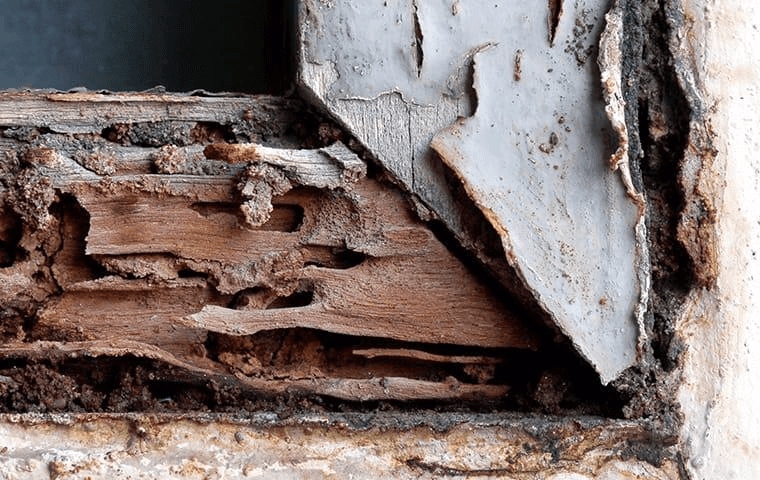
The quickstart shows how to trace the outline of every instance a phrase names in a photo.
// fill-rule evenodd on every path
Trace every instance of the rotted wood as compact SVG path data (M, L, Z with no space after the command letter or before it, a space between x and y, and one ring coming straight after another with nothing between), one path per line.
M221 384L235 384L254 393L302 393L327 396L350 401L392 400L406 401L411 400L491 400L501 398L508 393L510 387L503 385L488 385L462 384L452 377L441 383L400 377L380 377L368 379L333 378L317 378L280 380L255 378L238 373L233 375L210 368L203 368L193 363L181 361L159 348L140 342L114 340L110 341L68 342L37 342L33 344L0 345L0 356L4 358L22 358L28 360L42 360L62 362L72 358L83 357L91 358L128 355L158 361L179 369L189 375L201 376Z
M121 94L39 92L0 92L0 119L3 125L13 126L44 127L60 133L83 134L89 133L100 134L103 129L120 124L132 124L142 122L170 121L191 122L214 122L222 124L249 119L270 123L274 131L289 121L289 114L294 113L294 105L299 101L271 96L243 97L209 96L151 93Z
M204 375L239 383L256 392L279 393L293 391L348 400L388 400L497 398L506 394L509 386L412 377L415 368L400 371L394 359L405 358L424 366L445 363L496 365L495 358L438 354L403 347L348 350L346 355L377 363L379 375L328 362L300 369L307 374L273 373L250 350L209 351L211 335L229 342L253 342L260 333L298 329L415 344L527 349L539 349L541 339L486 283L455 257L417 217L401 191L368 177L365 162L339 141L313 149L222 143L143 147L108 143L96 138L39 132L31 140L2 138L0 152L17 168L2 194L5 206L25 224L19 245L31 254L1 269L0 299L11 303L40 281L39 270L53 285L37 293L35 321L23 342L10 341L0 347L0 357L40 357L55 351L71 355L132 355L167 363L192 375ZM75 97L19 100L20 108L39 108L52 100L68 106L84 102L84 114L98 116L104 109L122 122L137 117L160 121L175 117L172 108L185 108L177 117L209 118L212 107L228 101L232 115L251 111L231 100L186 98L162 104L160 98L142 99L141 107L165 106L164 114L133 113L131 99L125 100L129 111L120 115L110 111L119 103L103 96ZM43 123L61 131L84 131L105 119L93 117L81 124L69 117L67 106L59 117ZM14 117L5 103L0 108L0 120Z
M450 355L445 355L433 354L428 352L410 349L374 348L368 349L360 349L352 351L354 354L368 358L387 357L403 359L402 358L428 361L444 363L470 364L491 365L498 364L503 361L499 358L480 356Z

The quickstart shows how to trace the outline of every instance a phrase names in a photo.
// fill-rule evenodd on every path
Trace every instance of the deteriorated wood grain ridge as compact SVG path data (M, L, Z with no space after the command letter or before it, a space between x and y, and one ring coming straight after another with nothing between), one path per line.
M533 360L548 342L541 328L524 319L503 294L459 259L416 217L412 203L393 184L378 180L341 130L313 116L296 100L271 97L234 98L144 94L132 95L37 93L5 93L0 102L0 208L0 305L0 409L10 411L215 409L278 396L331 399L350 402L385 401L504 402L518 377L527 401L556 411L569 396L562 370Z

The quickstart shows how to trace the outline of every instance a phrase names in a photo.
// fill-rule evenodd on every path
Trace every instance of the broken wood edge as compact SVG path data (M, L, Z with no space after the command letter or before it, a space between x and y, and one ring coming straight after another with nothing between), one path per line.
M213 305L205 305L200 312L182 317L180 321L185 327L198 328L212 332L236 336L253 335L263 331L293 328L308 328L342 335L385 338L407 342L417 342L438 345L444 344L488 348L511 348L536 349L537 338L517 336L504 343L498 343L498 339L489 339L482 336L473 339L468 336L455 336L450 332L445 335L434 333L432 327L422 331L404 331L397 326L397 329L377 328L356 321L357 317L344 315L340 310L333 310L333 306L318 300L308 306L276 309L239 310ZM428 334L429 338L422 335Z
M6 359L13 358L20 358L37 361L73 359L79 357L102 357L106 356L117 357L129 355L140 358L158 361L196 373L205 375L213 372L193 365L180 359L160 348L146 343L129 340L114 339L112 340L104 340L69 342L49 341L38 341L31 343L9 343L0 346L0 358Z
M213 93L200 90L189 92L169 92L159 93L148 91L118 92L89 91L83 92L62 91L45 89L17 90L0 90L0 101L4 102L15 101L43 101L61 103L86 103L105 104L112 103L121 104L134 103L183 104L194 105L203 103L222 104L249 102L253 100L267 106L276 106L289 103L294 105L301 100L294 98L289 98L281 95L237 93ZM197 95L201 91L204 95Z
M247 166L240 176L240 183L238 187L243 198L243 202L240 207L248 227L256 228L267 222L272 209L272 199L287 192L295 186L326 188L332 190L340 188L349 192L359 180L367 176L367 166L358 156L339 141L326 147L315 149L292 149L274 148L252 143L240 144L214 143L205 147L202 154L208 159L222 161L233 165L246 164Z
M209 159L220 160L232 164L236 164L261 161L263 156L261 150L263 146L256 144L239 144L215 143L206 146L203 151L204 156Z
M388 357L409 359L440 363L444 363L486 365L495 365L503 363L503 360L495 357L454 355L447 355L435 354L419 350L399 348L371 348L367 349L354 349L351 354L370 359Z
M189 327L200 328L211 332L237 336L253 335L263 331L292 328L309 328L337 334L361 337L369 337L379 336L404 341L410 339L390 332L378 332L359 325L338 313L332 315L325 311L325 305L319 302L303 307L298 307L270 310L239 310L213 305L205 305L201 311L182 318L182 322Z
M65 290L68 292L90 292L113 291L126 292L147 291L158 287L171 289L174 288L202 288L207 287L206 281L199 278L184 278L162 279L160 283L155 281L150 278L143 278L127 279L118 275L108 275L92 280L87 280L81 281L67 285Z
M358 156L341 142L337 141L325 147L314 149L289 149L269 147L260 144L246 143L229 144L225 143L216 143L207 145L202 152L207 159L223 161L230 164L265 163L281 168L296 175L295 181L301 185L332 189L340 187L345 188L367 175L367 166ZM310 176L319 177L319 181L310 180Z
M105 128L119 124L130 124L168 121L225 123L242 119L258 119L281 126L291 122L303 108L303 102L300 98L268 95L234 95L200 96L189 93L160 93L141 92L110 94L95 92L56 92L48 90L32 90L28 91L0 91L0 125L11 127L48 127L53 133L72 134L91 134L100 135Z
M240 374L235 375L241 382L258 390L266 388L281 393L297 391L304 393L330 397L348 401L375 401L386 400L390 401L453 400L502 400L509 392L509 387L505 385L489 385L465 384L451 378L443 382L436 382L398 377L385 377L366 379L322 378L272 381L253 378Z

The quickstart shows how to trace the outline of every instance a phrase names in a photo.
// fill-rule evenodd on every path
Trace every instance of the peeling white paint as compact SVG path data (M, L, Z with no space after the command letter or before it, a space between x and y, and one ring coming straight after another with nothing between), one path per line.
M639 300L634 309L634 315L637 321L639 337L638 341L639 351L643 351L648 340L644 323L644 318L647 308L651 283L650 266L646 225L646 201L642 192L638 191L634 185L629 160L629 143L628 130L625 118L625 106L622 69L623 57L621 49L624 38L623 12L619 2L605 15L606 25L600 40L598 63L601 71L602 91L606 105L605 111L618 138L618 147L610 159L610 168L618 173L628 196L638 208L638 218L635 228L636 254L634 260L639 282Z
M513 265L538 300L573 341L584 356L596 367L605 383L636 361L638 330L633 320L639 297L634 230L639 220L638 207L631 202L619 180L607 167L603 146L589 141L600 126L587 126L593 115L594 105L579 103L571 107L561 100L541 105L534 101L510 109L506 104L512 103L511 85L500 81L504 76L502 58L505 53L497 47L476 56L476 87L480 100L476 115L440 134L433 140L433 146L448 164L466 182L469 194L495 224ZM549 154L537 149L533 151L518 142L531 132L542 131L553 108L567 111L566 120L575 130L574 135L565 135ZM591 85L576 85L582 96L591 95ZM528 110L533 106L536 112L532 117Z
M625 194L634 193L627 167L619 160L623 182L607 166L609 132L593 50L598 43L608 2L600 0L581 0L563 5L553 47L549 42L549 6L545 0L518 2L452 2L442 0L418 2L400 0L374 3L347 1L328 8L309 2L302 20L302 83L351 129L401 182L421 197L455 234L460 233L459 217L440 187L447 184L439 172L444 168L430 153L431 142L445 164L463 181L466 191L500 233L509 260L528 289L608 383L636 361L639 325L646 302L648 267L644 239L643 198ZM473 86L477 93L477 112L472 113L465 103ZM451 103L453 98L459 103L457 108L434 109ZM470 84L474 61L475 86Z

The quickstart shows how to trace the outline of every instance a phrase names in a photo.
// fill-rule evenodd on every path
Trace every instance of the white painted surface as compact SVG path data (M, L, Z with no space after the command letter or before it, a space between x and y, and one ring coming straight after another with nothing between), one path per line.
M639 213L618 174L609 168L610 146L614 138L601 96L600 74L594 54L609 3L605 0L565 1L553 46L549 40L549 8L546 0L507 2L394 0L386 2L307 2L301 21L303 39L301 82L350 128L397 178L427 203L455 234L461 234L457 209L451 207L442 170L450 167L501 237L509 264L538 302L608 383L636 361L639 330L635 317L640 299L645 299L648 264L643 246L635 240ZM478 98L476 113L462 106L473 87ZM444 164L430 155L431 142ZM414 35L417 24L422 35Z
M560 442L558 458L536 441L537 429L532 432L529 424L465 423L450 426L442 432L425 426L408 429L378 428L355 430L328 423L325 418L315 415L308 421L277 425L265 421L258 426L219 420L207 423L179 419L158 421L148 418L132 422L111 418L70 418L58 415L53 423L4 418L0 426L0 478L11 480L42 479L72 480L151 479L236 479L251 478L274 479L429 479L446 478L572 480L677 480L677 467L667 460L659 469L641 460L620 461L619 450L625 447L626 435L638 430L630 424L610 422L596 428L564 427L569 434Z
M700 65L701 80L708 105L714 108L711 118L717 144L719 169L726 169L723 178L716 176L715 181L725 183L724 195L719 204L719 245L720 267L716 292L699 292L693 296L680 328L688 344L684 385L679 396L686 420L683 437L690 470L695 480L760 479L760 154L760 9L760 3L735 0L687 0L686 15L695 20L694 36L690 38Z
M471 196L497 227L506 251L513 257L511 262L535 297L594 367L606 384L635 362L638 331L634 318L639 296L635 229L639 220L638 207L629 199L618 175L610 169L605 151L603 130L608 124L601 104L588 101L600 87L596 82L586 81L575 65L556 60L551 62L554 72L547 77L545 62L532 63L537 49L525 48L522 84L515 84L503 62L510 48L499 45L475 55L475 85L480 101L475 115L435 136L432 144L447 164L463 178ZM525 31L519 40L526 45L540 45L542 38ZM546 80L554 86L545 96L530 91ZM551 135L558 139L556 145L548 146ZM571 80L554 84L557 78Z

